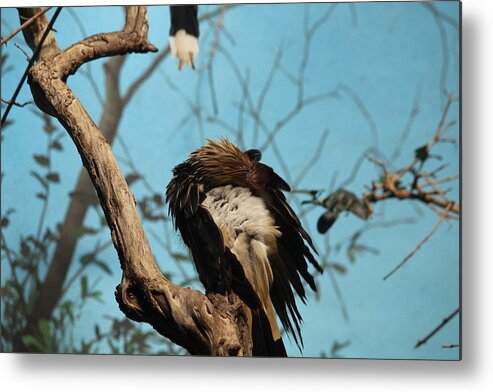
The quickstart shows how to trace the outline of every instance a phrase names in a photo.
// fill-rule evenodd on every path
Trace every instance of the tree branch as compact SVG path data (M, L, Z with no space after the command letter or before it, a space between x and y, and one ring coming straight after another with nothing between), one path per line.
M18 95L28 75L30 69L39 56L47 55L48 52L52 53L58 49L55 41L55 46L53 46L54 37L51 31L53 25L61 11L62 7L58 7L49 24L43 14L35 19L36 23L32 23L23 30L24 36L28 36L27 30L36 31L36 38L25 39L34 52L32 57L31 57L22 77L21 78L11 99L1 119L1 127L3 127L7 120L8 115L15 102ZM32 14L37 15L36 9L32 9L32 12L24 11L19 11L20 17L22 22L22 12L29 16ZM45 49L45 43L47 49Z
M25 330L21 335L27 333L31 327L35 327L40 319L50 319L56 306L63 294L63 287L71 264L78 239L77 231L82 225L87 212L91 205L88 201L96 197L94 189L85 169L83 167L77 178L76 185L71 195L69 204L59 231L59 237L44 280L41 284ZM161 62L169 55L169 48L167 45L153 60L147 68L141 73L124 93L120 93L120 77L126 56L114 56L104 64L105 84L105 97L103 110L99 123L99 128L107 142L111 145L117 133L123 112L137 91L156 69ZM200 20L211 18L219 14L221 7L201 16ZM18 341L16 345L16 351L25 350L22 342Z
M36 19L42 15L43 15L53 7L47 7L43 9L42 9L34 15L33 16L29 18L17 28L13 31L7 36L1 40L0 45L2 45L6 43L17 34L25 28L32 24Z
M138 52L154 51L154 46L147 41L147 20L145 7L127 7L125 28L120 32L96 35L82 41L56 56L43 59L30 70L31 88L38 93L38 102L43 102L63 125L75 144L99 198L109 226L113 243L118 254L123 272L122 280L116 291L116 297L121 309L129 318L150 323L157 331L184 347L192 354L213 355L251 355L251 341L244 304L235 295L225 296L210 294L206 296L197 291L177 286L165 278L158 269L135 207L135 201L112 153L111 148L78 99L65 83L67 76L74 73L83 64L96 58Z
M410 253L406 255L406 256L402 261L383 277L383 280L386 280L407 263L421 248L434 234L438 229L444 221L446 219L449 207L448 207L443 211L442 215L437 222L430 232L420 241Z
M441 323L437 326L427 335L423 338L419 340L416 344L414 348L416 349L425 344L437 333L449 322L459 313L460 309L461 308L458 308L448 316L443 319Z

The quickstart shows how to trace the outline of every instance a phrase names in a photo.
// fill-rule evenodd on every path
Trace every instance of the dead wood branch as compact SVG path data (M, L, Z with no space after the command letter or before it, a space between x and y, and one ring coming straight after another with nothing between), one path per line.
M236 296L204 295L197 291L180 287L167 280L158 269L135 208L135 200L129 189L108 143L78 99L66 84L66 79L85 63L94 59L137 52L144 53L157 50L147 39L147 22L146 7L126 7L126 19L123 31L98 34L83 40L56 54L41 51L40 61L30 70L30 84L36 104L59 120L75 143L83 163L96 190L111 232L112 241L117 251L123 273L122 280L116 291L116 297L121 309L129 318L150 323L157 331L188 350L191 354L214 355L251 355L251 341L243 304ZM33 43L39 42L38 37L40 29L24 29L24 35L32 34L26 41ZM48 43L56 48L55 36ZM42 17L37 19L41 24L47 20Z
M447 103L444 108L437 127L432 139L426 144L416 149L414 159L407 165L403 168L395 171L391 171L386 164L372 157L368 157L368 160L380 168L383 174L380 180L372 183L370 191L364 194L363 199L370 209L372 205L385 200L391 199L406 200L417 200L422 202L429 206L436 207L436 212L440 216L443 211L447 210L446 218L457 218L460 213L460 206L446 196L446 192L437 186L458 177L452 176L441 179L434 179L435 174L444 168L440 166L429 173L424 172L422 169L425 162L429 159L431 150L437 144L449 141L443 137L443 133L448 129L445 123L451 104L455 101L453 97L449 96ZM409 186L402 186L402 180L405 175L412 175L412 180ZM431 190L425 190L426 187L431 187ZM424 184L420 182L424 180Z
M77 229L82 226L87 212L91 205L87 200L93 198L94 188L84 167L77 176L76 184L60 229L60 236L48 268L45 278L41 284L36 300L28 319L27 330L37 325L40 319L50 319L62 295L64 286L78 240ZM111 58L104 64L105 86L105 96L103 110L99 123L99 128L107 142L111 145L117 133L123 113L139 89L171 52L168 44L157 54L147 67L141 72L124 92L120 91L121 72L127 56L116 56ZM202 15L198 20L205 20L219 15L222 7L217 8ZM17 351L25 349L21 341ZM89 72L90 62L87 66Z

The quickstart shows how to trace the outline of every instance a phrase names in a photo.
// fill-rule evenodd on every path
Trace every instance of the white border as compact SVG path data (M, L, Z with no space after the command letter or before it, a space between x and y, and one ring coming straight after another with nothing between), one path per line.
M146 391L153 390L206 391L210 390L247 391L265 390L280 391L353 391L413 391L488 391L493 384L492 367L493 345L493 258L491 258L493 222L493 126L492 122L493 94L492 71L493 67L492 44L493 40L492 1L478 0L464 0L463 5L463 231L463 362L453 362L337 360L289 360L142 357L43 355L12 355L0 354L0 384L2 390L22 391L27 390L73 391L128 390ZM39 4L72 5L111 4L99 1L44 1L2 0L2 6L14 6ZM159 1L119 1L120 4L159 4Z

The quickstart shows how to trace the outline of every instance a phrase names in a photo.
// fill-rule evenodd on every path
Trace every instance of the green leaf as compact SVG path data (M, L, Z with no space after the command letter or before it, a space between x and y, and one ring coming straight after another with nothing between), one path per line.
M154 202L158 207L163 207L164 205L163 196L157 193L155 194L154 194L152 199Z
M87 253L82 256L81 255L80 262L83 266L84 265L90 264L95 257L95 253L94 252L90 252L88 253Z
M332 263L328 263L328 266L333 269L340 274L346 274L347 270L347 268L343 265L339 263L333 262Z
M105 303L104 302L102 298L102 292L100 291L94 291L89 293L89 297L94 299L101 303Z
M63 150L63 147L61 143L55 140L51 145L52 148L56 150L61 151Z
M30 243L31 243L44 255L48 254L47 253L46 245L42 242L38 241L37 239L32 236L27 237L27 239Z
M53 124L50 116L44 113L42 113L42 116L44 124L43 128L44 132L50 135L56 130L56 128Z
M60 312L68 317L73 324L75 320L75 319L73 311L73 302L69 300L65 300L60 306Z
M52 339L51 334L51 330L50 325L48 321L44 319L40 319L38 323L38 330L39 330L41 334L42 340L45 344L45 348L50 348Z
M82 226L76 229L76 236L79 237L86 235L94 235L98 233L99 231L99 230L94 228L83 226Z
M90 342L85 342L85 340L82 340L81 352L85 354L88 354L90 352L91 344Z
M72 192L68 195L80 202L90 205L94 205L94 206L99 204L99 200L95 192L89 193L89 194L82 192Z
M135 182L141 179L142 177L140 174L136 173L131 173L125 177L126 183L127 181L128 186L130 186Z
M40 192L35 194L36 198L37 198L44 201L45 200L47 199L47 195L43 193Z
M36 349L37 351L44 352L44 348L41 342L38 341L34 336L30 335L24 335L22 338L23 344L27 347Z
M47 228L44 235L44 241L53 242L58 240L58 237L48 228Z
M21 240L21 255L26 258L29 258L30 256L30 249L26 241L25 240Z
M117 346L113 343L111 339L110 340L108 337L107 342L110 347L112 354L119 354L119 350Z
M86 254L85 254L80 258L80 262L82 265L86 265L93 264L97 266L109 275L112 275L112 272L105 262L96 258L96 254L94 252L90 252Z
M41 155L33 155L34 160L40 165L46 167L50 166L49 165L49 159L47 156Z
M133 345L131 341L126 341L124 345L124 350L126 354L132 354L133 352Z
M416 149L415 150L415 158L422 162L426 161L427 160L429 156L428 147L427 145L424 145Z
M60 178L58 173L54 172L53 172L46 174L46 179L51 182L55 183L59 183L60 182Z
M89 293L88 285L88 281L87 276L86 277L85 275L81 277L80 286L81 284L81 296L83 299L88 297Z
M102 261L98 259L96 259L92 262L96 265L106 273L111 276L112 275L112 271L110 269L107 264Z
M171 256L177 261L189 261L190 259L188 255L180 253L171 253Z
M99 325L96 324L94 328L95 328L95 335L98 340L101 340L101 334Z
M381 252L377 249L363 244L357 244L354 246L354 250L358 252L366 252L370 253L374 255L377 255Z

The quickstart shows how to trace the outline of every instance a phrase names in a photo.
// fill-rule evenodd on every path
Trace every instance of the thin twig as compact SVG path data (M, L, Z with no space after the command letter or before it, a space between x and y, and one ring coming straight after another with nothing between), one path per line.
M419 250L434 234L446 218L448 210L450 209L450 205L443 211L442 215L430 232L425 236L407 256L395 267L388 273L383 277L383 280L387 280L391 276L398 270L410 259L416 254Z
M3 127L7 119L7 117L13 105L12 103L15 102L18 95L28 75L29 71L31 67L37 59L43 47L43 43L50 32L63 7L57 7L57 8L52 18L46 28L31 58L21 79L18 84L14 93L11 99L11 104L8 105L2 117L1 122L1 127Z
M328 271L328 275L340 306L340 309L344 320L347 321L349 320L349 315L347 307L345 300L344 295L337 281L337 278L333 272L332 268L326 268ZM323 256L324 264L328 264L328 260L330 253L331 247L329 241L330 241L329 236L324 236L325 251Z
M446 349L459 348L460 346L460 344L448 344L446 345L442 345L442 348Z
M18 49L23 53L25 57L28 62L31 60L31 56L29 56L29 55L21 46L16 43L14 43L14 46Z
M6 100L2 98L0 98L2 103L8 104L15 105L13 106L20 107L26 107L24 106L34 103L31 101L29 101L22 103L13 102L9 100Z
M402 133L399 141L390 157L390 162L395 162L398 158L402 152L402 149L410 133L415 120L419 112L419 103L421 92L420 90L417 90L413 103L412 107L409 113L404 129Z
M300 172L298 176L293 183L292 186L293 189L297 189L303 179L305 178L308 173L315 165L320 158L322 152L326 142L329 134L329 130L325 130L321 136L319 142L318 140L317 148L309 162L305 166Z
M373 141L373 147L378 151L379 141L379 133L377 125L371 113L359 95L351 88L345 84L340 84L337 86L337 90L341 90L347 94L353 101L358 109L361 113L367 122L370 129Z
M461 308L458 308L448 316L443 319L441 323L437 326L427 335L423 338L418 341L415 346L414 349L416 349L421 346L425 344L449 322L459 313L460 309Z
M362 165L369 156L369 154L376 152L373 147L370 147L365 150L360 156L354 165L350 174L337 188L340 189L345 188L351 184L356 178ZM333 184L329 189L329 191L335 190L335 185L336 181L332 178L331 183Z
M39 17L43 15L53 7L48 7L43 9L42 9L37 13L27 20L7 36L1 40L0 45L6 44L6 43L18 33L31 24Z
M349 320L349 316L345 302L344 297L335 276L333 271L332 268L327 268L328 271L327 271L333 287L337 297L340 304L341 312L344 320L347 321Z

